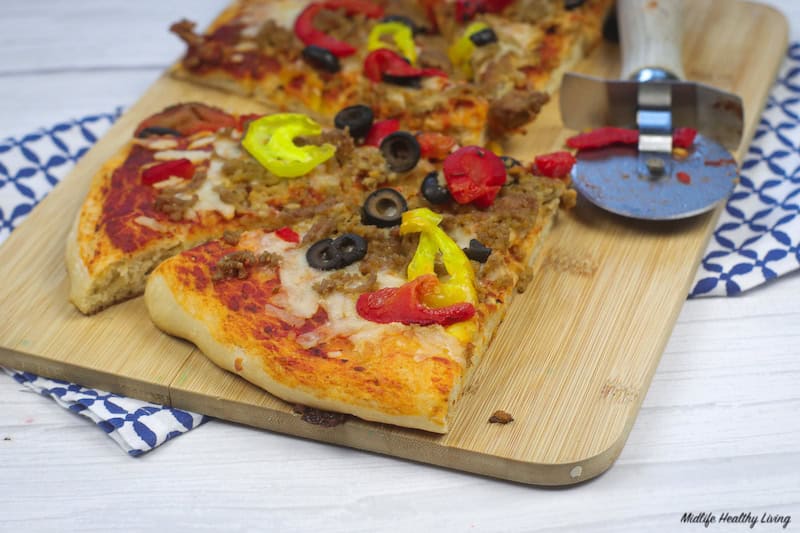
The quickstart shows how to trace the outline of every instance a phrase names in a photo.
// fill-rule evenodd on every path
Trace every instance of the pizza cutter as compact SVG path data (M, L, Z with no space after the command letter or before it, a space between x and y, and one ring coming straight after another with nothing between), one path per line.
M565 126L577 130L607 126L635 128L639 131L638 145L610 147L579 151L573 173L573 185L587 200L611 212L638 219L665 220L690 217L710 210L732 192L738 173L737 163L729 151L739 146L743 129L743 105L738 96L704 84L684 81L680 44L682 37L681 0L616 0L622 55L622 80L605 80L573 73L565 74L560 94L561 115ZM692 127L700 132L686 153L679 150L673 151L673 127Z

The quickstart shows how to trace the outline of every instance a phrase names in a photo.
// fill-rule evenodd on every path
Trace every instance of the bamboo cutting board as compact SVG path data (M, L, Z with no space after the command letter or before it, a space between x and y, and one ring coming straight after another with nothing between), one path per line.
M718 213L667 223L642 223L607 214L581 201L572 212L563 212L540 257L537 275L525 293L517 297L455 412L451 432L443 436L350 419L340 426L325 429L302 422L287 404L213 365L190 344L163 334L150 323L140 297L87 318L67 302L68 286L63 260L68 223L80 207L93 172L130 137L136 124L144 117L177 101L202 100L236 111L258 111L258 106L238 97L201 89L163 77L109 131L0 249L0 310L0 364L276 431L526 483L561 486L589 479L608 469L622 449L683 302ZM708 83L741 95L745 103L746 125L739 161L744 154L787 45L787 25L782 15L765 6L730 0L697 1L687 2L684 60L687 78ZM524 137L512 139L507 153L525 158L560 148L568 134L559 124L557 95ZM580 66L582 71L606 77L617 77L617 47L605 44ZM486 423L498 408L510 412L516 420L507 426Z

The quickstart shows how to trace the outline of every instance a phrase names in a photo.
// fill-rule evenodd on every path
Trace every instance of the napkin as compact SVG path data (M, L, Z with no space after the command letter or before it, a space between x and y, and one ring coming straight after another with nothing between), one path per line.
M203 415L133 399L100 390L87 388L64 381L44 378L30 373L1 368L6 373L26 387L52 399L59 405L92 421L131 456L139 456L205 422L209 419Z
M689 296L735 295L797 269L800 264L800 127L800 41L790 44L786 58L768 98L766 106L741 170L740 182L727 202L697 273Z
M689 297L735 295L800 267L800 91L800 42L791 44L743 165L740 181L727 203L699 268ZM94 115L44 128L24 136L0 141L0 244L32 209L68 172L74 164L121 114L121 108L112 112ZM194 413L165 407L30 374L6 369L7 373L23 385L53 398L61 405L92 420L132 456L140 455L203 423L208 418Z

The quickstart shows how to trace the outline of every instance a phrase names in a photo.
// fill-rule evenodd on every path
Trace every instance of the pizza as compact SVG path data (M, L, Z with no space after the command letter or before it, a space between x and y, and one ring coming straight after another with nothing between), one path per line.
M447 432L448 414L493 336L515 292L523 291L531 276L530 267L561 203L571 199L568 174L574 160L568 152L549 154L527 164L478 146L465 146L440 133L400 131L394 121L377 121L367 105L350 106L335 115L336 128L324 129L307 115L288 113L235 115L198 102L173 105L139 123L132 140L96 174L66 246L72 302L86 314L142 292L153 323L166 332L193 341L213 362L288 401L378 421L437 432Z
M244 378L287 402L358 416L362 419L441 433L448 431L448 416L492 338L514 294L523 291L531 276L531 265L555 215L568 184L563 179L535 176L526 166L477 147L461 147L448 156L440 169L424 165L384 187L357 189L310 217L285 228L248 230L231 239L217 239L177 255L161 263L148 278L144 299L153 322L164 331L191 341L217 365ZM466 201L458 185L458 172L478 166L501 177L502 183L496 191ZM429 183L440 173L445 173L447 186Z
M97 171L68 237L66 259L72 303L86 315L142 293L152 321L163 331L192 341L216 364L290 403L443 434L454 406L489 345L514 295L525 290L538 252L561 207L575 204L569 176L575 158L566 150L522 161L501 154L499 140L531 123L558 83L561 71L577 61L597 40L609 1L435 0L235 0L202 35L185 19L171 28L188 45L184 58L171 69L175 78L241 94L270 107L270 112L233 113L202 102L179 102L141 121L126 144Z
M370 106L380 119L398 119L405 129L440 132L455 137L464 144L483 144L519 130L533 120L559 84L562 73L576 63L599 41L603 21L611 0L566 1L540 0L389 0L374 2L363 0L238 0L222 13L203 34L196 33L194 24L186 19L174 24L171 30L187 44L187 53L173 69L174 77L250 96L285 110L302 109L330 117L341 108L359 103Z
M142 294L147 274L162 260L182 250L221 235L225 232L266 225L282 225L304 216L319 205L333 202L355 183L377 183L394 179L395 174L378 147L365 144L356 146L350 134L336 128L323 129L306 115L283 115L294 130L312 136L306 141L321 144L294 148L304 154L323 151L324 160L303 174L302 179L284 178L267 169L243 148L244 129L260 115L236 115L197 102L174 105L142 121L129 142L96 173L67 240L66 262L70 280L70 299L82 313L92 314L114 303Z

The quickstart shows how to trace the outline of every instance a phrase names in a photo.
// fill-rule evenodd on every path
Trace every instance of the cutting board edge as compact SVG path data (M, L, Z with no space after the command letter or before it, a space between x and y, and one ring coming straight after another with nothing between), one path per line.
M205 415L279 434L361 450L386 456L499 479L532 486L553 487L579 484L601 475L613 465L623 448L630 431L629 426L610 447L596 455L565 463L537 463L467 449L441 445L435 434L364 421L349 416L343 424L330 428L319 427L306 422L287 405L286 410L267 409L269 416L265 417L265 408L219 398L211 405L205 396L191 391L172 388L172 407L192 411L200 401L206 406Z
M740 3L749 5L753 8L763 10L770 13L770 16L775 17L780 20L781 24L782 24L781 33L786 44L785 49L788 45L790 33L790 27L789 22L784 12L772 5L763 3L756 0L734 0Z
M31 373L46 378L55 379L78 383L83 387L100 389L104 391L126 396L153 403L164 405L171 405L169 385L146 381L130 376L121 376L113 373L59 360L49 359L40 355L24 352L0 346L0 365L7 368Z
M752 0L733 0L747 5L754 9L762 10L781 24L780 31L776 30L772 32L781 43L780 48L785 52L774 65L772 71L771 82L767 90L763 94L755 110L756 117L760 117L763 112L776 79L780 71L781 66L785 60L786 56L785 51L789 48L790 38L790 28L788 20L783 12L775 7ZM738 171L741 172L741 166L745 159L753 138L760 123L758 119L749 122L747 117L745 108L744 122L746 127L742 134L742 139L735 153L735 158L738 164Z
M349 418L339 431L334 428L319 428L301 420L300 416L292 413L288 403L285 411L270 409L219 398L210 404L205 396L173 386L169 387L125 377L62 361L50 360L38 355L0 347L0 365L46 377L74 382L81 381L81 385L189 411L201 411L206 415L269 431L403 459L535 486L560 486L577 484L601 475L613 465L623 448L632 427L636 415L629 417L630 422L610 447L598 454L564 463L542 463L517 459L439 444L434 435L400 428L404 435L390 426ZM205 408L197 409L201 403Z

